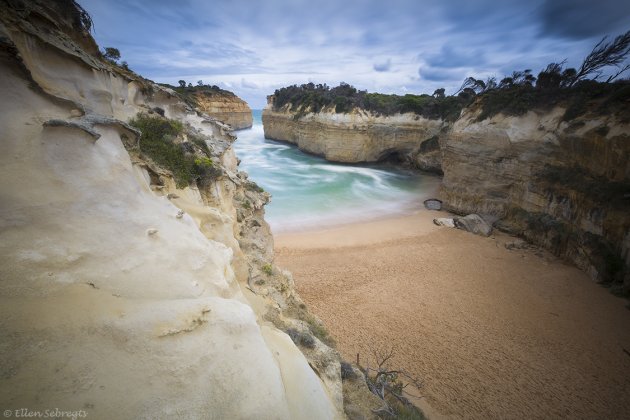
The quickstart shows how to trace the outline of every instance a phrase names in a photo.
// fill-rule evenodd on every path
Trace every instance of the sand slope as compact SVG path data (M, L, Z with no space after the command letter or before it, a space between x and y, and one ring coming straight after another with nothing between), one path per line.
M276 237L277 264L293 272L298 290L313 312L323 319L346 359L354 360L359 351L366 358L370 344L394 344L397 349L396 362L425 380L423 393L431 407L444 415L456 418L625 418L630 412L630 353L630 312L626 307L627 301L613 296L604 288L592 282L584 273L544 253L532 250L507 250L503 244L514 239L500 233L486 239L462 231L434 226L430 221L438 213L422 212L411 217L348 226L324 231L286 234Z

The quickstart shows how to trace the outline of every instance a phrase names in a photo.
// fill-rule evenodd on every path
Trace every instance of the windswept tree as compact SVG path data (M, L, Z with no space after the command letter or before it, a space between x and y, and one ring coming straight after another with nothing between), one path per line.
M483 93L486 89L487 85L484 81L480 79L476 79L473 77L467 77L464 81L459 89L455 94L464 93L468 93L479 94Z
M484 91L487 91L492 90L497 88L498 86L496 79L496 77L488 77L485 82L485 87Z
M607 82L612 81L622 73L630 68L630 65L620 66L630 54L630 30L618 36L610 42L605 42L607 37L602 38L601 40L586 57L568 86L572 86L579 81L583 80L590 75L594 75L593 79L595 80L600 77L605 67L613 66L621 69L617 73L608 78Z
M536 85L537 88L544 89L558 88L561 87L563 67L566 61L566 60L559 63L552 63L548 64L546 68L539 73Z
M180 88L185 88L186 86L186 81L184 80L179 80L178 83Z
M522 71L513 71L511 76L507 76L502 79L499 83L498 88L502 89L507 88L511 88L517 86L525 86L532 87L536 81L536 77L531 74L532 70L531 69L527 69Z

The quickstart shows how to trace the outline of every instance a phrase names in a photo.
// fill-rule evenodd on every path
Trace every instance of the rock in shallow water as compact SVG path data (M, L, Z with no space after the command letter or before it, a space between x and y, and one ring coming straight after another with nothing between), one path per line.
M442 201L437 199L428 199L424 201L424 206L429 210L441 210L442 206Z

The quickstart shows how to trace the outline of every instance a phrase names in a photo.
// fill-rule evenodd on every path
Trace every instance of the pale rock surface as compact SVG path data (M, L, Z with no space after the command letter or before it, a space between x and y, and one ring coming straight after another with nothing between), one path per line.
M235 131L252 127L253 122L252 111L246 102L234 95L229 95L220 93L206 92L196 92L194 95L198 110L230 125Z
M438 226L442 226L446 227L455 228L455 223L453 218L435 218L434 220L433 218L433 223Z
M623 282L625 290L630 291L630 254L623 252L630 224L630 203L622 198L630 183L630 123L611 115L587 114L569 122L563 121L565 109L560 106L549 110L533 110L521 116L508 116L500 114L478 122L479 107L473 106L465 110L442 141L444 175L440 195L447 209L461 214L474 213L500 217L499 227L514 233L569 259L597 280ZM610 273L610 261L621 255L621 265L625 265L625 279L617 278L622 272Z
M0 332L2 336L0 370L0 405L4 408L86 410L89 418L268 418L301 419L341 417L340 394L326 386L287 335L262 320L262 314L273 305L242 289L253 260L263 257L240 248L239 237L259 234L237 224L234 197L244 189L229 142L234 140L228 128L196 114L167 91L142 79L132 80L90 55L96 49L92 38L73 29L71 20L59 3L15 2L0 15L0 89L3 99L0 107L0 177L4 180L0 189ZM133 115L156 106L212 136L211 147L227 174L206 191L193 186L177 190L170 176L149 163L131 159L124 142L135 142L135 134L123 124ZM265 198L258 193L255 212L263 231L262 208ZM272 256L272 243L266 243L263 250Z
M440 172L440 157L438 138L442 130L446 125L445 121L427 119L410 113L387 116L378 116L356 109L346 114L336 114L333 109L316 113L308 113L296 119L296 114L286 109L275 111L269 103L262 115L265 137L269 139L284 141L297 145L301 150L321 156L330 161L349 163L364 162L376 162L391 158L408 161L423 170Z

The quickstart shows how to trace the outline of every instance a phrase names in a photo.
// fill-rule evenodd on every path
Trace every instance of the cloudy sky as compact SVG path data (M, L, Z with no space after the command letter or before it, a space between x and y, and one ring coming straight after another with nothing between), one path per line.
M465 77L501 76L530 67L536 73L550 62L566 59L569 66L578 66L595 43L604 35L615 36L630 29L630 1L626 0L363 0L78 0L94 19L94 35L101 47L115 46L133 70L155 81L176 84L181 78L194 84L199 80L231 90L246 100L252 108L263 108L266 102L265 97L281 86L311 82L335 85L343 81L362 89L385 93L432 93L436 88L445 87L450 94L457 89Z

